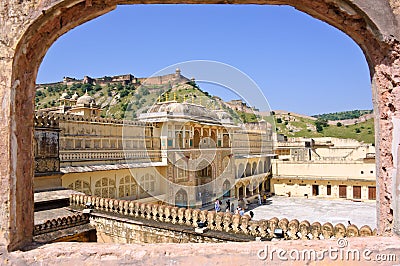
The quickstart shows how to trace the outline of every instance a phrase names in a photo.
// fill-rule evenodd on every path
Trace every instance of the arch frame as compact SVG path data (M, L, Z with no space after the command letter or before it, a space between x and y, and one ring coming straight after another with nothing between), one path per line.
M32 242L33 222L33 123L35 82L39 66L48 49L59 37L73 28L116 8L116 4L181 4L220 4L220 1L169 0L165 1L153 0L140 1L136 0L70 0L20 1L5 0L0 7L2 18L0 37L0 101L2 105L2 111L0 115L0 146L2 153L0 157L0 182L2 190L0 194L0 244L12 250L21 248ZM400 54L398 16L397 7L400 1L378 0L318 0L264 0L234 0L223 3L236 4L264 4L289 5L329 24L348 34L362 49L366 57L371 74L375 120L377 155L377 198L378 234L391 236L393 232L400 233L400 209L399 204L400 190L394 189L400 185L398 170L400 146L400 141L396 136L400 134L400 64L399 60Z

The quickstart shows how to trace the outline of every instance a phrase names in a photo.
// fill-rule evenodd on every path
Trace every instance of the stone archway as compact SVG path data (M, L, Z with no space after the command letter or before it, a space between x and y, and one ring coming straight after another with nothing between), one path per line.
M2 105L2 112L0 116L0 145L2 153L0 160L0 182L2 189L0 196L0 244L12 250L22 247L32 241L33 221L33 191L32 187L33 167L33 121L35 80L39 66L48 49L57 38L73 28L114 9L117 4L176 3L216 4L221 2L211 0L199 1L184 0L158 1L114 0L81 0L15 1L5 0L0 7L2 18L0 41L0 101ZM377 165L378 207L378 233L384 235L391 235L394 229L399 233L400 219L398 201L400 191L394 190L400 183L396 170L397 166L399 140L395 137L400 131L400 83L399 79L400 29L397 25L400 17L398 10L399 1L351 0L323 0L319 1L309 0L296 1L292 0L253 0L235 0L228 3L237 4L286 4L328 23L349 35L363 50L368 62L372 79L373 97L376 122Z

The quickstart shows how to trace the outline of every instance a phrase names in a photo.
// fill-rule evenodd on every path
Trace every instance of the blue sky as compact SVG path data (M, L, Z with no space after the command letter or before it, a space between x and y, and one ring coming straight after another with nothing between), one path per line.
M48 51L40 67L36 83L43 83L59 81L65 76L81 78L85 75L99 77L130 73L138 77L146 77L170 65L190 60L212 60L228 64L242 71L257 83L266 97L272 109L281 109L310 115L322 113L358 109L372 109L371 87L368 66L362 51L346 34L289 6L225 5L133 5L131 6L119 6L116 10L84 24L72 30L59 38ZM210 92L229 100L233 95L216 90ZM213 89L204 85L205 90Z

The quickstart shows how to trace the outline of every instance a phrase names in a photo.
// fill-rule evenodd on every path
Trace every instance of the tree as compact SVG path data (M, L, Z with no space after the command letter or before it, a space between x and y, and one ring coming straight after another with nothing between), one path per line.
M95 91L99 91L103 89L102 88L101 86L97 84L95 87Z
M342 125L342 123L341 122L337 122L337 125L336 123L337 127L341 127Z
M149 90L147 88L143 87L142 86L140 91L143 96L150 94Z
M93 85L92 85L88 83L84 84L81 86L81 89L82 93L87 92L85 91L89 92L93 90Z
M245 113L241 113L240 116L241 121L244 123L248 122L247 121L247 119Z
M276 119L277 123L282 123L282 119L280 118L278 118Z
M120 97L122 98L127 96L129 93L127 90L122 90L120 93Z
M120 91L124 89L124 86L120 83L118 83L116 87L118 91Z
M315 122L316 129L318 133L322 132L324 127L327 127L328 126L328 122L327 120L322 118L318 118Z
M316 130L319 134L320 133L323 131L323 128L321 124L316 124Z

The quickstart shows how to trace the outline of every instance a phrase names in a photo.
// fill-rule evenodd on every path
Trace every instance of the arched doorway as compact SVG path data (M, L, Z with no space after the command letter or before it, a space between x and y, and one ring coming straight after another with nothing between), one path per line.
M240 186L238 190L239 194L238 192L239 196L238 194L238 199L243 199L244 195L244 186Z
M226 132L226 130L224 130L223 137L223 147L226 148L230 147L230 140L229 133Z
M200 142L200 131L199 129L195 129L194 131L193 142L194 148L199 148Z
M216 147L217 145L217 135L214 129L213 131L212 129L211 134L211 140L215 143L210 145L213 147Z
M188 205L188 199L187 192L183 189L179 189L175 196L175 206L180 207L184 207L185 209Z
M254 175L257 173L257 163L255 162L253 162L252 167L252 172L251 170L253 176Z
M175 138L176 144L176 148L178 148L182 149L184 147L182 133L176 133L176 140Z
M224 174L226 174L231 173L231 169L230 158L229 156L225 156L222 161L222 170Z
M60 36L73 28L114 9L117 4L139 4L135 0L97 1L84 1L62 0L60 1L46 1L27 9L29 20L11 20L11 12L4 12L4 20L9 20L10 24L2 25L2 35L11 42L3 47L6 55L0 59L0 72L2 76L0 95L2 100L4 117L0 120L1 133L0 146L8 151L0 159L2 167L0 174L3 178L2 186L5 193L1 193L0 202L2 209L0 213L1 228L10 236L6 239L0 239L11 251L32 241L33 227L33 191L32 187L33 167L32 134L33 118L33 106L35 79L40 62L53 42ZM392 186L397 187L400 183L400 178L390 170L396 167L393 158L397 156L398 151L386 152L398 144L393 142L394 119L397 119L398 96L392 97L393 85L399 74L398 62L392 51L400 52L397 42L398 34L397 22L389 4L380 7L381 2L371 2L367 8L348 0L336 2L328 1L294 1L284 0L278 3L292 6L345 32L361 47L367 59L371 73L376 117L378 177L378 210L379 217L378 232L389 236L395 223L399 227L399 209L392 209L392 201L398 199L392 193ZM6 2L20 10L27 3L8 0ZM264 4L273 4L277 1L267 0ZM245 4L250 2L243 0L234 3ZM383 13L387 15L384 20L379 20ZM0 6L0 11L4 11L8 6ZM171 3L187 3L183 1L172 1ZM18 31L10 30L17 27ZM58 27L54 26L57 21Z
M201 137L201 147L204 148L208 148L210 144L209 131L209 129L205 128L203 128L203 133Z
M238 178L243 178L245 174L245 170L244 165L243 163L240 163L238 168L237 177Z
M260 174L263 173L263 162L261 161L259 161L258 166L258 173L256 174Z
M225 180L223 184L223 196L224 198L232 196L231 195L231 190L230 192L231 187L230 182L227 180Z
M246 164L245 175L247 177L252 175L252 169L250 163L249 162Z

